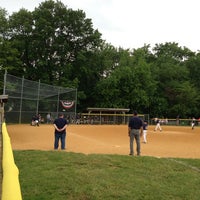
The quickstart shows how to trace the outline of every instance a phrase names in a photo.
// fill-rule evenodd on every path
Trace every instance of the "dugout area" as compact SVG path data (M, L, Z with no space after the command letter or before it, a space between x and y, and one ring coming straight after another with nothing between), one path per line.
M127 125L68 125L67 132L67 138L66 142L67 146L66 152L82 153L87 154L108 154L129 155L129 144L128 129ZM200 127L195 127L193 131L190 126L169 126L163 125L162 127L163 131L154 131L155 126L149 126L147 138L147 144L142 143L143 139L141 137L141 156L169 157L170 158L200 158L200 150L199 146L200 136ZM11 140L13 150L34 150L53 151L54 133L54 126L45 124L38 127L31 126L26 124L22 125L7 125L8 132Z
M130 110L131 109L123 108L87 108L88 113L81 113L79 120L79 124L97 124L101 125L106 124L115 125L124 124L124 125L128 123L129 119L129 118L133 116L133 114L128 114ZM138 114L139 117L144 120L145 119L149 120L149 116L147 115L142 114Z
M80 123L83 124L126 124L129 117L129 116L125 115L130 111L130 109L122 108L87 108L88 113L82 113L81 115L81 119Z

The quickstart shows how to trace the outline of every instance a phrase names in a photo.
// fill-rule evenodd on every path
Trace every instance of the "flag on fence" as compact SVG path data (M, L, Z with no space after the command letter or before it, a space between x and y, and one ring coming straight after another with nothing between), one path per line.
M74 105L74 101L64 100L60 100L61 104L62 104L63 108L68 109L72 108Z

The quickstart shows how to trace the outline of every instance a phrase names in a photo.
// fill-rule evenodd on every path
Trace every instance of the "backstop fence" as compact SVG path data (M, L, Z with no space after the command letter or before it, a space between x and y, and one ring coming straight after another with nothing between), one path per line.
M62 112L69 120L75 118L76 114L77 96L77 89L71 88L66 88L45 84L40 82L32 81L28 80L23 77L21 78L5 73L4 78L4 94L8 95L8 101L5 105L5 115L6 123L30 123L33 116L39 114L41 122L46 122L48 116L52 120L58 116L58 113Z

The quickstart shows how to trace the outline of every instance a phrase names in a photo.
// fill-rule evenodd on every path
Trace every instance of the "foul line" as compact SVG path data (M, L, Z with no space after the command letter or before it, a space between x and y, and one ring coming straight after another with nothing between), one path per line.
M186 167L190 168L195 171L200 172L200 168L187 164L182 161L178 161L178 160L172 158L168 158L168 160L170 160L180 164Z

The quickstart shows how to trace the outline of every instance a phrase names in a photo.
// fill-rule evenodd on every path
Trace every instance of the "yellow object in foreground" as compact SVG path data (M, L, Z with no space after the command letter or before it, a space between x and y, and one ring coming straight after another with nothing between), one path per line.
M20 190L19 177L19 171L16 165L15 165L12 148L10 140L10 138L7 131L6 125L4 122L2 125L2 141L3 145L2 162L3 179L2 182L2 199L0 200L22 200L21 189Z

